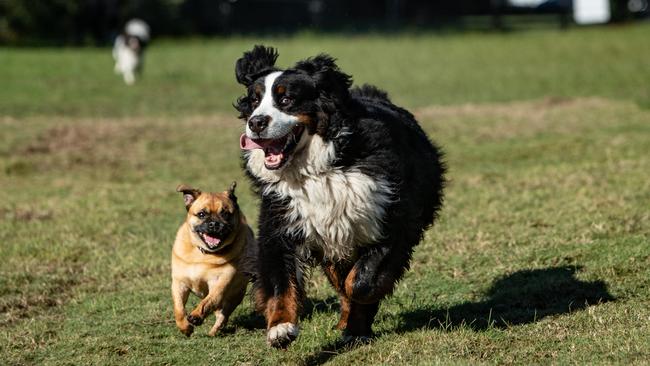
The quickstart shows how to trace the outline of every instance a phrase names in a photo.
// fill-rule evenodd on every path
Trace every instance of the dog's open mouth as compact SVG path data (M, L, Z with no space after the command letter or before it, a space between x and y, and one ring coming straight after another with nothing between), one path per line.
M215 251L219 249L219 245L221 244L221 239L214 236L212 236L204 232L199 232L201 233L198 233L203 242L206 244L207 248L203 248L206 250L212 252L210 251Z
M298 125L284 136L276 139L251 139L246 134L242 134L240 138L240 148L244 150L263 149L265 156L265 167L270 170L280 169L289 159L297 145L304 130L304 126Z

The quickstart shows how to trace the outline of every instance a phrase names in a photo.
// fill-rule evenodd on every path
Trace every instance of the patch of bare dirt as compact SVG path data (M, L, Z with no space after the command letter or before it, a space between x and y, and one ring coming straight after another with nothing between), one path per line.
M462 138L478 140L506 139L525 136L530 136L546 132L569 134L617 122L619 112L639 108L632 103L601 98L571 98L549 97L540 100L499 103L473 104L466 104L450 106L430 106L415 110L416 118L422 122L424 126L433 123L440 130Z
M23 148L20 153L29 156L39 155L58 156L57 162L69 165L94 165L99 164L116 165L130 155L137 143L143 139L147 133L147 129L141 126L126 126L122 124L100 123L90 125L86 124L80 125L68 125L52 127L40 135L32 142Z
M23 221L29 222L34 221L44 221L49 220L53 218L53 212L49 210L39 210L28 208L18 208L14 209L0 208L0 217L8 220Z
M29 165L24 170L43 169L70 168L76 166L105 166L111 168L118 168L126 165L138 168L146 164L147 147L151 143L163 143L167 140L176 142L180 136L185 136L189 139L199 131L209 131L216 134L222 129L238 128L240 124L237 119L219 115L210 115L206 116L188 116L178 121L158 120L144 118L124 119L100 119L76 121L65 119L50 121L54 126L46 130L24 146L14 150L12 155L19 158L17 164Z
M65 299L64 294L70 291L68 289L76 285L79 282L71 278L53 278L45 291L27 291L13 296L3 297L0 301L0 314L2 314L2 318L0 318L0 326L10 324L20 319L28 318L34 315L37 310L43 310L64 304Z
M83 276L83 266L76 258L68 258L62 263L44 263L35 268L27 269L23 272L1 273L0 286L0 327L10 325L22 319L31 318L44 311L62 305L68 301L74 289L83 283L92 280Z
M526 117L531 117L531 113L534 115L540 115L552 109L562 109L600 106L604 103L616 103L611 101L600 98L576 98L548 97L540 100L508 102L504 103L486 103L482 104L470 103L458 105L446 106L429 106L417 109L414 114L419 118L435 118L456 117L460 116L469 117L478 117L487 115L507 117L507 118Z

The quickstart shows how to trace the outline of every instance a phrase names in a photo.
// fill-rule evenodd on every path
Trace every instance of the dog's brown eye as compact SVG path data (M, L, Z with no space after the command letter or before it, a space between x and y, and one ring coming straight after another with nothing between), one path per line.
M203 211L199 211L201 212L197 213L197 217L201 219L205 218L206 217L206 213Z
M289 105L292 101L292 99L288 97L285 96L280 99L280 104L284 106L285 106Z
M257 106L259 104L260 100L258 96L253 96L251 99L251 103L253 106Z

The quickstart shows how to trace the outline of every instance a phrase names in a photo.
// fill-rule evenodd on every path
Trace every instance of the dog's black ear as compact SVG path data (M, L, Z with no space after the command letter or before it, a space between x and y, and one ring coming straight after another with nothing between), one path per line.
M195 200L200 196L202 192L200 190L196 189L184 184L180 184L176 189L177 192L182 192L183 194L183 198L187 211L190 207Z
M277 50L271 47L267 47L260 45L256 45L251 51L245 52L241 58L237 60L235 70L237 82L247 87L251 85L262 74L277 70L274 66L278 56Z
M296 63L295 68L306 72L314 78L318 86L323 90L327 92L332 96L344 97L349 95L349 89L352 84L352 77L342 72L339 68L334 58L326 54L321 54Z

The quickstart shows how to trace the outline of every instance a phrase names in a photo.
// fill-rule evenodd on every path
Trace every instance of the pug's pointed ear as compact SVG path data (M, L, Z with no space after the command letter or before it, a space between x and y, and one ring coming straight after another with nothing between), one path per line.
M237 183L236 181L233 181L230 186L227 192L229 197L234 201L236 201L235 190Z
M184 184L180 184L176 189L177 192L179 192L183 193L183 198L186 209L189 210L190 207L195 200L199 197L202 192L200 190L196 189Z

